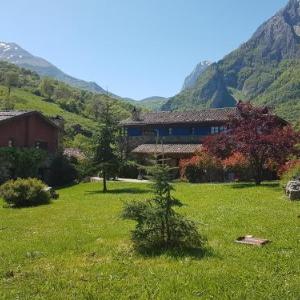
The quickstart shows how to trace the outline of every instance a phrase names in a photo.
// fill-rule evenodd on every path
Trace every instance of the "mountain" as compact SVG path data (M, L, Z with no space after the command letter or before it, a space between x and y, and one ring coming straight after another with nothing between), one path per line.
M160 110L163 104L164 104L167 102L168 98L157 96L151 96L153 97L148 97L143 99L139 101L139 105L146 109L154 111Z
M281 116L293 121L297 121L300 117L300 12L300 0L290 0L286 6L263 24L262 24L248 41L216 63L211 64L199 77L193 87L182 91L177 95L171 98L163 105L162 109L167 110L179 110L192 109L204 107L215 107L234 106L237 100L249 100L255 103L269 105L273 107Z
M75 78L65 73L55 66L46 60L42 58L33 55L23 49L17 44L13 43L0 42L0 60L9 62L17 65L24 68L34 71L43 77L48 76L56 79L77 88L93 92L103 94L107 92L94 82L89 82Z
M182 91L187 89L192 88L196 85L197 81L200 76L212 63L208 61L202 61L204 62L200 62L194 69L191 74L190 74L185 78L184 83L182 89Z
M97 94L90 92L83 93L77 88L75 88L54 79L48 80L48 85L52 86L52 92L48 93L41 86L42 79L37 73L4 61L0 61L0 110L8 110L12 109L23 110L37 110L48 116L52 117L57 115L62 116L65 121L64 126L65 131L64 140L69 146L76 144L76 137L80 137L90 138L99 129L99 124L103 122L103 109L108 102L110 105L110 111L118 121L128 118L133 110L133 106L126 102L111 97L105 94ZM10 86L10 94L7 82L8 74L14 74L16 79ZM81 147L80 144L75 147Z
M145 110L156 111L160 111L162 106L167 102L168 98L157 96L151 96L153 97L149 97L139 100L135 100L131 98L123 98L119 99L122 100L134 106Z

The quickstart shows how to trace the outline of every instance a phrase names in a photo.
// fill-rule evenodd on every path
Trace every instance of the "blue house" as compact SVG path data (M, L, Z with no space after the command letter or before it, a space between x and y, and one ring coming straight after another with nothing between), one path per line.
M206 109L182 112L151 112L141 113L135 109L132 113L132 117L120 123L123 137L122 141L123 147L127 153L132 153L141 156L157 154L163 153L177 162L181 158L186 158L192 156L201 146L203 139L209 135L216 134L225 130L228 122L232 118L238 117L238 112L237 108L221 108L219 109Z

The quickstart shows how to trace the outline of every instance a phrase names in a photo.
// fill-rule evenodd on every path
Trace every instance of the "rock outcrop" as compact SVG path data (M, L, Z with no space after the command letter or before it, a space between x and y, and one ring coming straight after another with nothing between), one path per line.
M296 200L300 200L300 181L296 180L292 181L289 181L287 185L286 186L286 194L289 198L289 199L293 201Z

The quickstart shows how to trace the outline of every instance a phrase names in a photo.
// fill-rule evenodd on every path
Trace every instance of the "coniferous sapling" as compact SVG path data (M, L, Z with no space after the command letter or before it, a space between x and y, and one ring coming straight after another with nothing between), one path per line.
M178 200L172 197L171 192L173 188L170 182L170 173L171 168L163 161L147 169L152 176L153 183L154 198L146 201L137 201L125 204L122 215L123 218L133 220L138 223L132 233L132 239L137 250L148 251L179 248L197 248L203 246L203 240L197 230L196 224L178 213L173 209L176 207L181 207L182 203Z

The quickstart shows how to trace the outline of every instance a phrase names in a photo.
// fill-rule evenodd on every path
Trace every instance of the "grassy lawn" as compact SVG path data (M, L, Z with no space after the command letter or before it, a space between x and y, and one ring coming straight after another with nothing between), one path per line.
M122 207L122 201L147 198L151 195L147 184L120 183L110 183L111 192L105 195L99 192L99 183L78 185L60 190L60 198L49 205L39 207L22 209L4 209L0 199L0 299L300 299L300 293L300 216L299 204L286 201L280 187L271 182L258 188L250 184L194 185L182 183L176 184L176 196L186 204L180 211L198 222L200 231L208 237L207 253L204 257L188 255L174 256L166 254L154 257L144 257L133 252L130 241L130 231L135 224L120 219L119 215ZM233 239L244 234L251 234L272 240L271 244L261 248L235 244Z

